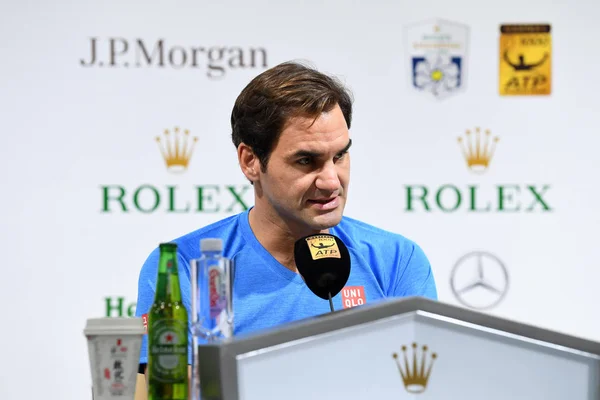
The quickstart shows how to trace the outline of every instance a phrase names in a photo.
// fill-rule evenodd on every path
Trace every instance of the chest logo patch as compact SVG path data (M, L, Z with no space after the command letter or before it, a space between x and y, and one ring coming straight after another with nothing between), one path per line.
M347 286L342 289L342 304L345 309L365 304L366 302L366 298L365 293L364 286Z

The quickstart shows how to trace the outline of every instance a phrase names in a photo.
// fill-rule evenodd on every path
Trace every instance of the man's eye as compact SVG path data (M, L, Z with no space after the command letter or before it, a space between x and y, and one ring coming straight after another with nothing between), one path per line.
M310 163L310 159L307 157L306 157L299 159L297 162L298 164L303 165L309 165Z
M334 157L334 161L338 161L344 157L346 153L341 153L339 154Z

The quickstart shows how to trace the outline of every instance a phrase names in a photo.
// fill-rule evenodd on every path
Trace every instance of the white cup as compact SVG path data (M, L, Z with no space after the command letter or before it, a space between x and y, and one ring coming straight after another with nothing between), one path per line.
M142 318L104 318L88 319L83 333L87 338L92 377L93 393L93 400L134 400L142 337L145 333Z

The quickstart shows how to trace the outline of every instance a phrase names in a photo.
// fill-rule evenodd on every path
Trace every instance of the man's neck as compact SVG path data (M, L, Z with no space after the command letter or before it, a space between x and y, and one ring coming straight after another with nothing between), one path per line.
M319 233L300 229L284 222L278 215L264 212L260 209L254 207L249 214L249 224L255 236L261 245L281 264L292 271L297 272L294 256L294 245L297 240L307 235ZM327 233L326 230L320 233Z

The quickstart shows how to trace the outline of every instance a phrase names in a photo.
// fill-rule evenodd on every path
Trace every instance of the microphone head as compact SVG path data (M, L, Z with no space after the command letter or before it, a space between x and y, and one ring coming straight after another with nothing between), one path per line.
M340 239L333 235L327 234L318 234L304 237L295 242L294 251L295 263L300 274L308 287L314 294L323 299L328 300L330 293L332 298L341 291L349 278L351 266L349 251L345 245Z

